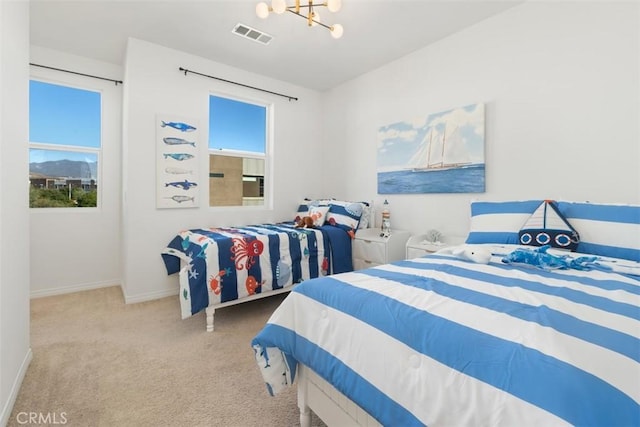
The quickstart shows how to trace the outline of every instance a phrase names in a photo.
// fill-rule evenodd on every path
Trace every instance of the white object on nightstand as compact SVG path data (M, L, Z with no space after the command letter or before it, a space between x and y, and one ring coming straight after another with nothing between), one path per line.
M459 245L464 243L465 238L460 236L442 236L440 242L431 242L427 240L427 234L419 234L421 235L416 235L409 238L406 244L406 258L409 259L421 257L431 253L433 253L447 247Z
M387 263L404 259L406 243L410 236L410 232L393 229L389 237L382 237L380 229L374 228L357 230L353 243L353 264L354 270L368 268Z

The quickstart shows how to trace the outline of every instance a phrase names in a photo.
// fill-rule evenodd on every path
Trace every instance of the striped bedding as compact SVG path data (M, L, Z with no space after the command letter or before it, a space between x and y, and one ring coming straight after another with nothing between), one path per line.
M184 230L177 234L161 253L168 274L179 273L181 313L183 320L209 307L254 295L290 287L302 281L329 274L352 271L351 250L351 238L344 230L333 226L323 226L311 229L296 228L291 223L283 223L250 225L238 227L224 227Z
M516 245L491 245L492 256L490 264L474 264L443 253L308 281L298 286L283 302L252 342L258 366L271 394L276 394L294 381L297 362L310 367L385 426L431 425L436 426L550 426L573 425L606 426L640 426L640 274L638 262L602 258L598 270L545 270L500 262Z

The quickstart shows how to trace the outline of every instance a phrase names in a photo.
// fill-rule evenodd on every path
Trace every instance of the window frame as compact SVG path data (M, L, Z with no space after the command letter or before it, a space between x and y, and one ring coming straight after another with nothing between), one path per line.
M64 79L55 79L44 77L35 73L31 73L28 80L75 89L98 93L100 97L100 142L99 147L81 146L31 141L31 137L29 134L28 149L30 154L32 149L51 151L56 151L93 154L96 156L97 165L96 172L96 184L97 190L95 207L40 207L38 208L29 206L29 213L42 212L46 213L57 212L66 213L73 212L77 213L94 212L98 212L102 211L103 196L101 188L101 184L103 181L103 156L104 134L104 89L86 84L84 85ZM32 185L29 181L29 191Z
M209 165L209 160L211 155L257 159L264 161L264 168L263 203L259 205L212 206L209 196L209 192L207 192L207 204L208 208L213 210L258 209L272 209L272 184L273 178L272 169L273 155L272 157L273 137L274 134L273 127L274 104L261 99L244 97L238 95L215 91L210 91L207 98L207 117L210 118L210 97L214 96L261 107L265 109L265 143L264 154L259 152L232 149L212 148L209 145L209 136L212 128L210 119L208 119L207 152L207 177L211 172Z

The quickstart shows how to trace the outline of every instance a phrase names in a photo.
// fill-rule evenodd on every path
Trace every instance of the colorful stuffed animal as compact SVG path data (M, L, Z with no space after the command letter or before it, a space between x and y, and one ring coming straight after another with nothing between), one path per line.
M295 228L314 228L314 221L312 217L310 216L303 216L303 217L299 219L295 226Z

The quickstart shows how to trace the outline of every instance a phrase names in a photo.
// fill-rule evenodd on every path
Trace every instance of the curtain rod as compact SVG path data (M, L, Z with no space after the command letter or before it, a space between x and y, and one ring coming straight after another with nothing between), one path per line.
M94 78L109 81L114 82L116 86L119 84L123 84L123 81L92 75L77 72L48 66L31 63L29 63L29 65L58 71L79 75Z
M290 101L293 100L297 101L299 99L296 97L290 96L256 87L228 80L213 76L201 73L186 69L182 67L179 67L179 70L184 72L185 76L190 73L206 77L225 82L256 90L272 94L286 98Z

